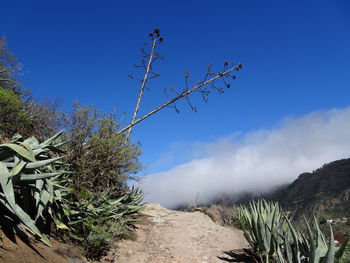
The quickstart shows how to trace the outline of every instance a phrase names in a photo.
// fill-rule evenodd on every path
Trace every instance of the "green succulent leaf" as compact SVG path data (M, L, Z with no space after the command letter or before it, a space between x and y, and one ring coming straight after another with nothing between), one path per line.
M44 210L48 215L53 216L52 210L52 206L55 201L57 206L63 208L62 199L62 194L66 189L71 190L63 185L64 180L57 179L67 173L63 170L63 163L58 164L58 161L64 157L51 158L52 149L59 153L59 150L54 148L51 144L59 135L46 141L47 144L41 144L33 137L25 140L19 135L11 141L12 143L0 145L0 205L6 208L10 216L14 218L29 232L40 239L44 244L49 245L51 244L47 237L40 230L35 222L41 217L46 221L44 217ZM17 200L23 201L17 204ZM35 208L31 206L35 203ZM61 223L59 227L64 227ZM53 180L57 180L54 184ZM35 214L31 213L35 210Z
M28 162L26 162L23 160L21 160L18 164L13 167L10 172L10 176L14 176L20 173L23 168L24 168L27 163Z
M54 158L38 161L36 161L29 163L28 162L25 168L30 169L36 169L41 167L46 166L55 162L65 157L56 157L58 158Z
M7 148L12 150L22 157L29 161L34 162L35 162L35 157L33 153L29 151L25 148L22 146L15 144L1 144L0 147L0 153L6 151L6 147Z

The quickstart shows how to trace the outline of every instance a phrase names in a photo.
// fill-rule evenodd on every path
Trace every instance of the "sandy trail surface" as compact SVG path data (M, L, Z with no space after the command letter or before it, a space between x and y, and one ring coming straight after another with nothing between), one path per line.
M248 247L241 231L236 229L221 226L215 223L206 215L201 212L184 212L169 210L157 204L149 204L143 212L144 216L144 220L138 224L137 235L136 240L126 240L116 243L114 247L102 261L103 262L136 263L200 263L233 262L227 252L237 249Z

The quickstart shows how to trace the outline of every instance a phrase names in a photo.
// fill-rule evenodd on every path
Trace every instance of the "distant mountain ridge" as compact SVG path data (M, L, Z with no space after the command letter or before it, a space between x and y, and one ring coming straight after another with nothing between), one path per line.
M279 202L284 209L294 212L297 219L303 215L310 215L314 213L325 220L332 218L346 217L350 218L350 159L342 159L324 165L311 173L302 173L293 183L278 190L268 198Z

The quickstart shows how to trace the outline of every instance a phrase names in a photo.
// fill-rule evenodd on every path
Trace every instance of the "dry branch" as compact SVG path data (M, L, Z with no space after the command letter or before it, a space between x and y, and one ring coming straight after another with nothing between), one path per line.
M170 105L175 103L178 100L182 98L186 97L191 93L195 91L197 91L202 87L208 84L212 84L216 79L222 78L228 76L230 76L230 73L235 70L239 70L243 66L241 64L237 64L239 65L230 68L223 72L219 73L215 76L211 78L208 80L202 82L198 85L192 88L193 89L188 89L184 91L177 96L158 107L146 114L142 117L132 122L128 125L116 133L120 134L131 128L145 119L156 113L162 109Z
M159 29L153 29L155 30L151 33L149 35L153 41L150 53L149 54L144 50L146 49L141 49L143 59L141 61L141 65L135 65L135 67L142 67L145 69L145 73L143 79L139 79L132 76L129 76L130 78L141 81L141 86L139 95L131 122L131 124L133 124L136 120L139 109L143 95L145 88L146 90L146 85L147 81L154 78L159 76L158 74L153 72L152 69L152 65L158 58L162 58L155 51L157 44L163 42L163 38L160 36L160 32ZM128 143L128 140L130 135L132 131L133 125L132 125L131 125L128 130L125 143ZM147 66L146 67L146 63L145 58L148 58Z

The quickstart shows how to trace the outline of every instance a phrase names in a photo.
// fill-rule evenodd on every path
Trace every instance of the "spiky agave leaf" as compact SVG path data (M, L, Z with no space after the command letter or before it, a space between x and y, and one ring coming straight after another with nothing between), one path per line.
M31 162L33 162L35 161L35 157L33 153L34 152L29 151L25 148L22 146L15 144L11 144L11 143L9 144L4 144L0 145L0 160L5 158L11 156L11 151L8 151L9 149L25 159Z
M53 183L53 180L66 172L62 170L62 165L57 164L62 157L52 158L51 149L56 150L53 152L60 152L55 148L54 141L63 133L59 133L41 144L33 137L23 140L22 136L18 136L9 144L4 144L0 145L0 183L1 187L0 196L0 202L9 212L14 217L21 223L23 227L36 236L45 244L50 245L50 243L46 236L42 234L36 225L36 221L41 217L45 221L43 213L46 209L51 215L51 208L54 202L59 202L63 199L60 191L65 191L65 186L61 185L58 188L59 182ZM35 200L35 208L36 214L30 216L27 212L34 209L23 209L30 203L30 199ZM15 194L24 195L23 200L23 207L16 201Z
M50 246L51 245L49 241L46 236L42 234L38 228L35 225L33 221L27 213L23 211L23 209L16 203L15 198L13 185L10 176L9 172L4 164L0 162L0 184L2 188L3 192L3 198L0 200L10 212L17 216L20 221L25 227L28 230L33 234L39 237L46 244Z
M239 210L239 220L243 227L244 235L248 242L256 253L261 257L264 262L269 262L278 258L278 253L282 251L277 251L279 244L275 242L281 242L279 237L278 239L274 238L275 233L281 226L281 216L282 218L281 210L278 204L271 202L267 202L264 200L260 200L256 201L251 201L248 206L241 206Z

